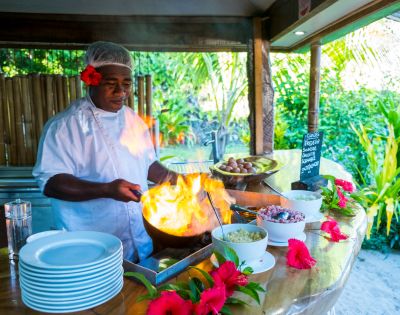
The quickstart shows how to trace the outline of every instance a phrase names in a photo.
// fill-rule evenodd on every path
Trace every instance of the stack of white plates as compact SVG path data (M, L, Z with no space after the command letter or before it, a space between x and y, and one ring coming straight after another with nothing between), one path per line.
M121 241L115 236L99 232L81 232L68 232L40 238L24 246L19 253L19 266L20 284L23 302L31 308L42 312L61 313L77 311L92 308L105 302L119 293L123 285L122 250Z

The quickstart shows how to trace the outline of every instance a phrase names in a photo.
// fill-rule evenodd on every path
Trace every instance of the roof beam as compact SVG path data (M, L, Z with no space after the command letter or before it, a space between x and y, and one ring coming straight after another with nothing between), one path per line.
M252 35L252 21L248 18L241 18L221 17L217 18L203 17L157 17L115 16L71 15L8 13L0 13L0 47L49 48L78 49L85 49L90 43L100 40L111 41L122 44L132 50L155 51L247 51L248 42Z

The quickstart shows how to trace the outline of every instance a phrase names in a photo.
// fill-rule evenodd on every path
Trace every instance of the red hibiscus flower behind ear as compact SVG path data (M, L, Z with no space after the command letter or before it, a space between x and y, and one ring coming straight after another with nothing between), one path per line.
M340 240L344 240L348 238L347 234L342 233L340 229L337 221L336 221L332 218L328 216L328 218L327 216L328 221L323 222L320 229L325 232L329 234L330 234L330 239L334 242L339 242Z
M344 191L351 193L355 191L355 189L354 185L350 182L345 180L339 179L335 179L335 185L342 187Z
M287 258L287 265L297 269L310 269L316 264L316 260L310 255L309 251L304 242L296 239L289 239L288 241L289 247L286 258Z
M97 72L95 68L92 66L91 65L87 65L87 66L81 73L80 77L81 79L86 85L91 86L97 86L99 85L102 78L102 77L101 73Z
M214 287L207 289L201 293L199 303L194 305L194 310L196 315L207 315L211 314L215 315L219 314L220 311L224 305L226 300L225 290L225 286L214 286Z
M190 300L185 300L181 297L174 291L162 291L161 296L154 300L150 302L147 312L147 315L188 315L192 314L192 309L193 305Z
M215 285L218 286L225 285L226 293L226 297L230 297L233 293L237 285L238 286L246 286L248 283L248 277L240 272L232 261L226 261L218 268L210 273L215 282Z

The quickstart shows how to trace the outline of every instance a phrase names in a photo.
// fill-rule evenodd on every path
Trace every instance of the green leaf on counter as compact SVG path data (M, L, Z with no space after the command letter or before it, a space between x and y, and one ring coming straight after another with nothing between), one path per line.
M255 300L259 305L260 303L260 301L259 296L256 290L246 287L242 286L238 286L236 290L241 292L249 296Z
M128 277L132 277L140 281L146 288L148 292L151 297L156 297L157 295L157 290L144 275L141 274L136 272L126 272L125 271L124 276Z
M206 279L209 284L210 288L211 287L214 285L214 281L212 277L211 277L209 273L199 268L195 267L190 267L190 269L194 269L201 273L205 279Z

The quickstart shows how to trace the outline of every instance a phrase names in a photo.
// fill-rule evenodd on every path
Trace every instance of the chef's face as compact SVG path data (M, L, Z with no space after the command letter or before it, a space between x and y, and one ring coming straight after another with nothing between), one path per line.
M108 65L97 68L96 70L101 73L102 77L100 84L97 86L91 86L89 91L91 99L97 107L110 112L116 112L121 109L121 108L127 99L132 89L132 85L131 70L126 67L114 65Z

